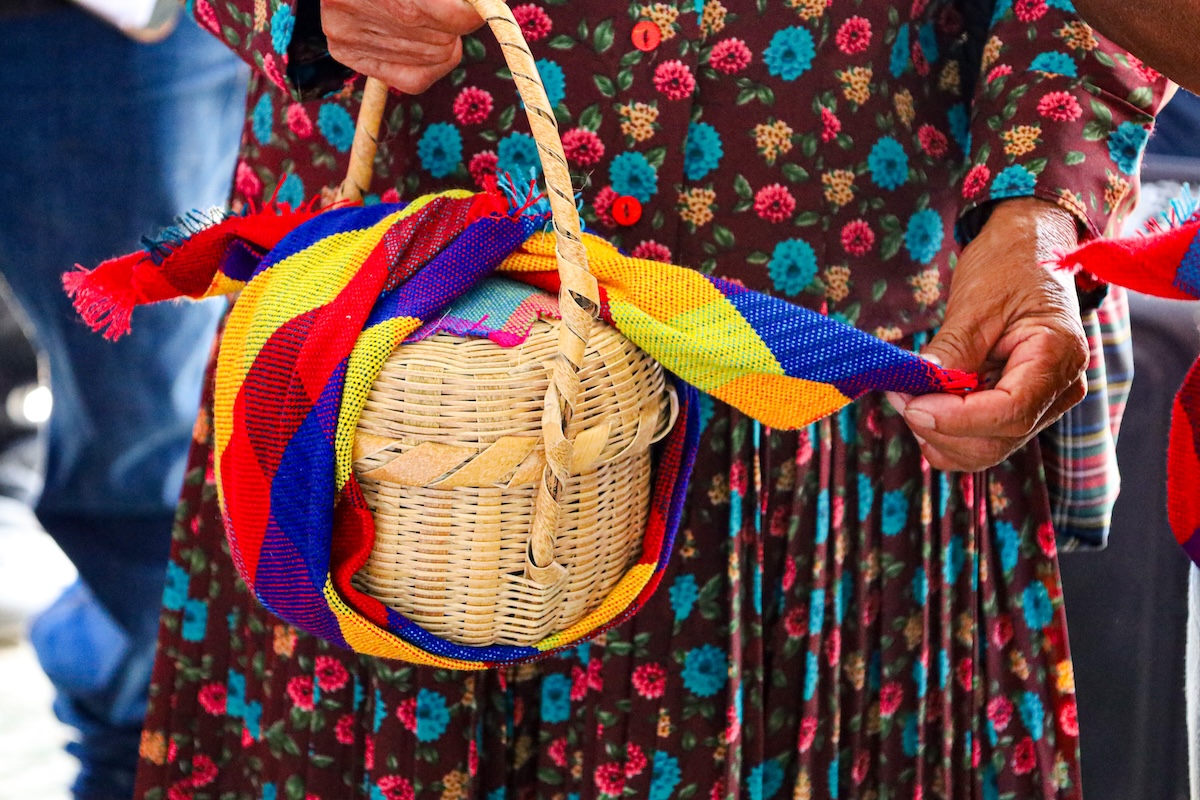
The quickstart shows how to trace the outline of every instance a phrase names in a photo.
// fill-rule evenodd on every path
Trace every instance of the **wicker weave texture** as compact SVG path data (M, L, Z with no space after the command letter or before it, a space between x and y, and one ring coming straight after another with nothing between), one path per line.
M357 586L437 635L463 645L532 644L572 624L597 606L639 555L650 493L650 445L671 428L673 405L661 367L612 328L599 324L592 331L580 376L583 389L567 435L575 440L571 476L563 487L553 560L562 567L549 582L529 575L528 558L534 503L546 464L541 432L543 407L561 323L537 322L523 346L505 349L489 341L441 334L397 349L378 376L358 423L354 469L375 517L376 541L369 561L356 577Z

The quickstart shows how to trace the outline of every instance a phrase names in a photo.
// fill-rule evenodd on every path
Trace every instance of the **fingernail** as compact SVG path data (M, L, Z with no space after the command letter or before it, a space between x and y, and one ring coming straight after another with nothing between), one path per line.
M905 419L910 423L920 428L931 430L935 430L935 418L930 414L920 409L908 408L904 413Z
M914 434L914 437L920 446L924 447L927 443L925 439L918 435Z
M893 392L885 392L885 397L888 402L895 410L899 414L903 415L907 404L901 395Z
M920 356L924 359L940 367L943 366L943 362L938 355L930 353L921 353Z

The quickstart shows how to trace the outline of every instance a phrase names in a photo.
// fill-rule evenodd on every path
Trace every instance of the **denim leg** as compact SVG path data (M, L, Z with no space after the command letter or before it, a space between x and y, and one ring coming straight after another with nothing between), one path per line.
M61 288L60 274L76 263L88 265L131 250L178 214L226 202L244 113L245 69L223 45L185 19L173 35L158 45L137 44L80 11L68 8L27 19L0 21L0 185L0 268L34 327L37 343L48 359L55 408L46 430L46 482L37 510L43 524L78 566L82 584L36 624L35 646L60 694L57 709L64 720L81 728L79 797L121 797L129 794L153 653L170 529L212 334L222 307L219 301L137 309L133 333L114 345L88 330L78 319ZM118 656L112 669L85 669Z

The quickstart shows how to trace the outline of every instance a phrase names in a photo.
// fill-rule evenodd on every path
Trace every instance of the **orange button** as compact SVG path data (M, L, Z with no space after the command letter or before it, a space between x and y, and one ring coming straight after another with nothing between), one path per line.
M647 19L636 24L632 30L632 43L639 50L646 52L653 50L661 43L662 35L661 30L657 24Z
M636 224L642 216L642 206L637 198L630 196L620 196L613 203L611 210L614 220L621 225L628 226Z

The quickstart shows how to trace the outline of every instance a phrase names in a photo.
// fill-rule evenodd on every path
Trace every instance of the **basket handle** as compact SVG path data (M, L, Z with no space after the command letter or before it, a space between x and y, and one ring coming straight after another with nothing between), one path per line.
M580 394L580 374L586 347L600 304L596 279L589 273L572 183L557 124L536 65L518 22L504 0L467 0L486 21L497 40L524 104L543 168L556 235L556 261L561 280L560 299L561 321L557 354L553 362L542 420L542 431L547 463L535 500L534 515L526 562L526 577L544 585L554 584L563 577L566 569L553 560L562 489L569 477L573 443L566 435ZM385 83L370 77L365 84L347 176L339 190L339 198L357 201L370 184L378 134L388 92Z

